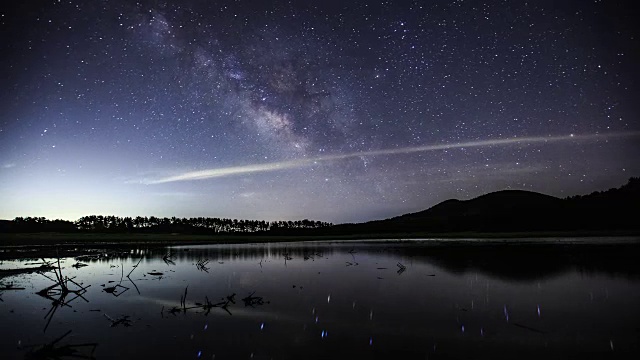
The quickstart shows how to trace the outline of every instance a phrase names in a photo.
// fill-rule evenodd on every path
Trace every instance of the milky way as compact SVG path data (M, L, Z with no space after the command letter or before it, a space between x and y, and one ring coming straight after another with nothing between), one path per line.
M179 1L48 1L39 7L19 4L1 9L1 29L7 40L1 44L0 185L0 218L31 216L72 219L89 214L229 217L273 220L310 218L335 222L361 221L421 210L449 198L463 199L502 189L527 189L562 197L622 185L629 177L640 175L638 104L640 89L636 67L640 60L631 2L537 1L528 3L513 1L360 2L356 1L291 2Z

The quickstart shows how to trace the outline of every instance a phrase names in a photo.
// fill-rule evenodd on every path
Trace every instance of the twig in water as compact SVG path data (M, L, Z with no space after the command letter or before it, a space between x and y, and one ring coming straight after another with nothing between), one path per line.
M128 273L127 277L129 277L138 266L142 260L143 258L142 256L137 263L133 266L131 271Z
M179 308L175 306L170 309L166 311L168 312L175 316L175 314L180 312L183 311Z
M205 312L205 316L209 314L211 309L212 308L217 306L213 304L209 301L209 300L207 296L205 296L205 302L203 303L196 303L196 305L202 307L202 308Z
M171 259L171 255L172 254L168 253L162 257L163 261L169 266L170 265L176 265L174 261Z
M283 255L285 262L285 266L287 266L287 262L288 260L292 260L292 257L290 257L288 252L287 252L285 248L285 253L284 251Z
M354 254L356 253L352 250L348 252L351 254L351 255L353 259L353 264L355 265L359 265L356 260L356 259Z
M545 334L546 332L541 330L524 325L516 323L513 323L513 325L514 325L521 328L534 332L542 334Z
M399 275L403 273L405 270L406 272L406 267L402 264L399 262L397 264L398 268L399 268L397 272L398 274Z
M117 327L117 326L122 324L123 326L128 327L132 326L131 321L128 315L121 316L119 319L115 319L115 320L109 316L105 313L106 314L102 314L111 322L111 327Z
M134 286L139 295L140 295L140 291L136 284L135 283L130 277L130 276L133 272L139 265L143 258L142 256L134 266L133 266L131 270L127 275L126 277ZM122 282L122 279L121 280Z
M129 288L120 284L116 284L115 286L109 287L104 287L103 291L116 297L118 297L124 293L129 290ZM125 290L120 290L120 289L124 289Z
M76 277L70 278L63 276L61 270L60 260L58 257L57 262L57 268L52 269L55 275L55 280L41 272L40 274L56 283L39 291L36 294L49 300L52 301L52 306L45 316L47 320L44 331L46 331L55 313L59 307L64 306L72 307L68 304L78 298L81 298L87 302L89 302L83 295L91 285L83 286L72 280ZM73 294L76 296L68 300L66 299L69 294ZM78 289L71 289L69 283L75 285ZM58 299L53 297L58 296Z
M196 264L196 266L198 270L203 271L208 273L209 267L205 266L209 263L209 260L207 259L200 259Z
M188 284L187 287L186 286L184 294L185 295L181 296L181 300L180 303L184 313L187 309L186 306L186 299L188 288Z
M13 290L25 290L25 288L17 287L15 287L13 282L10 283L6 285L2 284L0 284L0 291Z
M60 359L66 357L82 359L91 359L95 360L93 354L98 344L96 343L70 344L59 346L55 345L70 334L71 330L68 331L60 337L47 344L42 345L37 348L38 349L32 350L25 354L25 359ZM82 354L80 351L81 348L91 348L91 352L87 355Z
M265 304L262 297L254 296L252 295L256 292L254 291L246 297L241 300L245 303L245 306L249 306L253 307L256 305L261 305Z

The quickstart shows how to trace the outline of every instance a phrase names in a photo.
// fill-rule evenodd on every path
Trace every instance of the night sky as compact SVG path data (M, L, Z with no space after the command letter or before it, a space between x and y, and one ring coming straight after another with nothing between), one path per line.
M640 176L640 78L640 45L632 1L316 1L165 1L87 0L2 3L0 25L0 217L41 216L74 220L83 215L214 217L272 220L312 219L340 223L383 218L422 210L450 198L465 199L501 189L525 189L562 197L622 186L630 176Z

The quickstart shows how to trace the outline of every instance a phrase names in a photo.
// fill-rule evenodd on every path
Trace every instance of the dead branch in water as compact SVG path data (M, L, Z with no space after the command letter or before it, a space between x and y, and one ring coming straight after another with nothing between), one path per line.
M222 298L220 302L213 304L206 295L204 303L195 302L194 306L186 306L187 287L183 296L182 294L180 300L180 305L169 308L166 312L175 316L175 314L182 312L183 314L192 309L200 309L204 310L204 314L207 315L209 314L212 308L220 308L226 311L230 315L232 315L228 308L231 304L235 304L235 298L236 294L234 293L223 298ZM164 305L161 311L161 315L164 311Z
M289 254L286 248L285 249L284 253L283 251L283 255L285 262L285 266L287 266L287 261L292 260L293 258L289 256Z
M198 270L203 271L208 273L209 267L205 266L209 263L209 260L207 259L200 259L196 264L196 266Z
M131 271L128 273L126 277L134 286L139 295L141 294L139 289L135 283L130 277L130 276L133 272L139 265L143 258L142 256L137 263L133 266Z
M322 254L317 252L313 252L309 254L305 253L303 256L303 259L306 261L310 259L310 260L315 261L316 256L317 257L321 258L324 255Z
M137 263L133 266L131 271L128 273L127 277L128 279L133 272L139 265L143 258L142 256Z
M171 255L172 254L168 253L167 254L163 256L162 260L169 266L170 265L176 265L174 261L171 259Z
M19 288L14 286L13 283L13 282L10 283L6 285L2 284L0 284L0 296L1 296L2 295L2 291L11 290L23 290L26 288ZM4 302L4 300L0 297L0 301L0 302Z
M47 264L42 264L41 266L15 269L6 269L0 270L0 278L11 276L27 274L44 272L48 272L54 269L53 265Z
M59 346L55 346L58 343L71 333L71 330L70 330L58 338L47 344L42 345L35 349L30 351L25 354L25 359L60 359L64 357L71 357L79 359L91 359L95 360L93 354L98 344L96 343L70 344ZM91 352L87 355L84 354L79 350L83 348L91 348Z
M181 298L181 304L184 310L186 311L186 298L188 291L188 284L185 288L184 294Z
M10 282L10 283L6 285L4 284L0 284L0 291L13 290L25 290L25 288L19 287L15 287L13 282Z
M116 297L118 297L130 289L131 288L121 285L125 277L124 274L124 267L125 266L121 265L121 278L118 284L114 286L104 288L103 291ZM139 265L143 258L142 256L132 268L130 272L126 276L127 280L132 283L136 289L139 295L140 295L139 289L135 283L130 277L133 272Z
M60 259L57 257L57 268L52 269L56 278L54 279L48 276L43 273L39 273L50 280L54 281L54 284L39 291L36 294L49 300L52 301L52 306L45 316L47 320L44 331L47 329L54 315L58 308L63 306L72 307L68 304L78 298L81 298L87 302L89 302L83 295L91 285L83 286L74 281L75 277L70 278L63 275L61 270ZM67 301L67 297L71 294L76 295ZM71 288L71 285L75 285L76 288Z
M513 325L530 331L542 334L546 334L546 332L538 329L534 328L521 324L517 323L513 323Z
M111 327L116 327L119 325L123 325L124 327L128 327L132 326L131 321L129 318L131 316L125 315L124 315L117 319L114 319L109 316L105 313L106 314L102 314L111 322Z
M264 305L265 303L262 297L254 296L255 292L256 291L254 291L246 297L241 300L244 302L245 306L249 306L254 307L257 305ZM267 304L270 302L266 302Z
M398 268L397 274L399 275L403 273L405 270L406 272L406 267L402 264L399 262L398 261L397 265L399 269Z
M219 307L226 311L230 315L232 315L228 308L229 304L235 304L235 293L221 299L223 300L215 304L211 303L207 296L205 296L205 303L195 303L196 307L202 308L205 312L205 316L209 314L212 308Z
M115 286L109 287L104 287L103 291L116 297L118 297L124 293L129 290L129 288L120 284L116 284Z
M201 307L202 306L188 307L186 305L186 298L188 291L188 285L185 289L184 293L180 298L180 303L179 307L174 306L166 311L169 313L175 315L176 313L183 312L183 315L189 309Z

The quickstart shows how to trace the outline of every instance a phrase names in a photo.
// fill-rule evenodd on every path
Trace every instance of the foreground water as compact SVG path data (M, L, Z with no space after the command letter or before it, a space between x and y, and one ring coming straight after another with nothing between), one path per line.
M640 354L640 275L635 265L638 246L536 245L498 245L486 246L451 244L351 242L347 243L300 243L144 248L92 251L89 256L61 259L61 276L74 279L67 283L69 294L55 286L55 272L12 275L0 278L0 285L25 289L0 291L0 359L19 359L32 357L72 359L63 355L77 355L100 359L252 359L423 358L576 358L580 357L633 358ZM38 266L43 260L2 261L0 270ZM88 266L72 267L79 262Z

